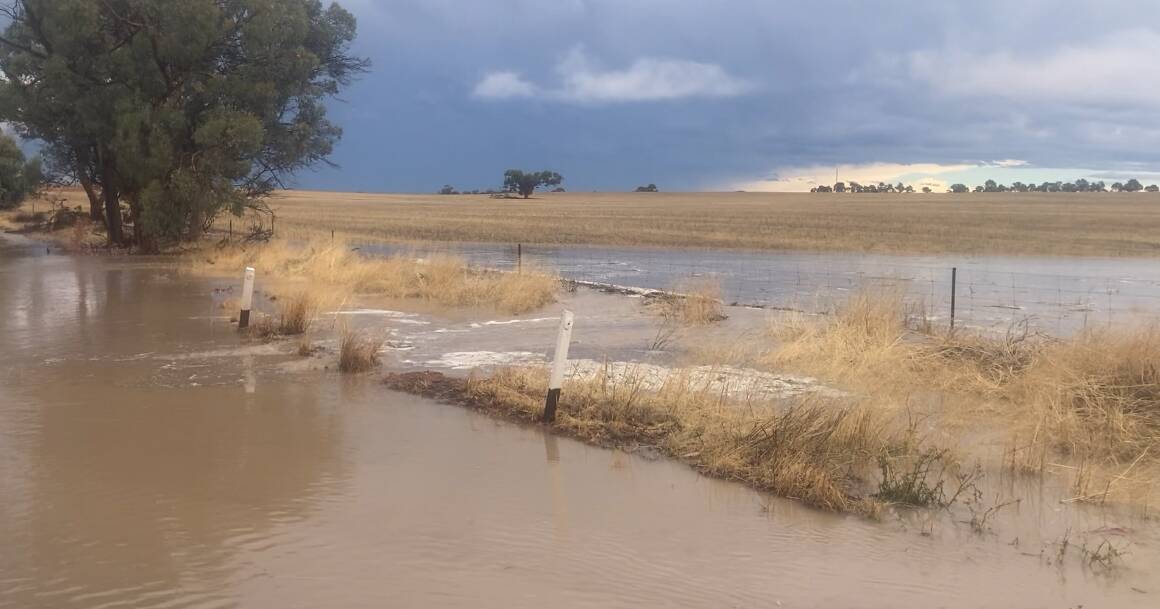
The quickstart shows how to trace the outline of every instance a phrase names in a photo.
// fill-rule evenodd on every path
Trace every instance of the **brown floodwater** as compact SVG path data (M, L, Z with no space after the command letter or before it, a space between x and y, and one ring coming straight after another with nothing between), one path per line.
M983 535L945 515L888 515L880 522L825 513L698 475L679 463L594 448L464 410L382 390L373 375L347 379L321 366L295 368L292 344L253 345L239 340L218 305L227 282L184 276L165 260L72 258L0 237L0 608L226 607L1045 607L1155 607L1160 605L1155 524L1029 500ZM1092 567L1074 547L1059 561L1055 535L1070 531L1073 540L1095 529L1130 542L1128 561L1110 572Z

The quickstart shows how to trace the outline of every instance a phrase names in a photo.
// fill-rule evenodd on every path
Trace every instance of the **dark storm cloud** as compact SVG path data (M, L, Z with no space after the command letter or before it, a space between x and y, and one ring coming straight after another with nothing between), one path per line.
M650 181L676 190L766 178L779 167L872 163L956 163L1016 158L1040 167L1084 167L1109 170L1160 165L1160 72L1154 59L1160 51L1160 32L1138 24L1160 23L1160 3L1129 0L824 1L806 2L663 0L389 0L355 0L344 3L360 17L359 50L374 60L374 69L332 108L347 132L335 159L343 169L301 176L303 184L336 188L431 191L447 181L464 188L494 186L505 167L545 167L561 171L572 188L622 189Z

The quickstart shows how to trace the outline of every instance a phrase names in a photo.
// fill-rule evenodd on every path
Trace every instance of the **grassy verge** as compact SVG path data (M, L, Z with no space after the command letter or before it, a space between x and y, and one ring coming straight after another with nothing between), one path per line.
M894 477L875 485L875 463L889 462L903 468L922 450L913 430L899 429L874 409L817 398L782 404L743 405L677 374L658 388L645 388L643 379L611 373L566 382L553 430L596 445L633 448L645 446L687 463L706 475L736 481L822 509L871 515L877 514L884 502L908 502L908 497L876 497L891 484L900 484ZM489 378L456 379L433 372L389 374L385 381L390 388L456 403L530 424L539 421L547 383L547 372L539 368L502 369ZM954 467L940 450L939 460L948 472ZM927 479L924 470L921 483L935 486L939 481Z
M767 357L769 367L796 370L819 376L861 393L902 401L917 395L936 396L948 413L973 425L1001 426L1011 434L1011 464L1022 471L1041 470L1049 463L1067 461L1059 467L1074 473L1076 499L1104 500L1121 489L1127 495L1150 492L1160 460L1160 330L1154 326L1131 329L1091 331L1066 340L1034 335L1016 328L1002 336L962 333L935 335L918 333L898 294L861 294L851 299L836 315L827 318L790 316L772 325L769 335L778 345Z
M360 255L343 242L314 241L298 246L282 241L248 247L233 246L222 249L208 249L193 255L191 267L196 272L220 274L239 273L246 266L255 267L260 277L307 282L316 302L335 304L348 294L372 294L395 298L415 298L455 307L473 306L490 307L506 313L519 314L533 311L554 301L559 282L555 275L531 269L520 274L492 272L472 268L462 259L442 256L421 261L408 257L369 258Z

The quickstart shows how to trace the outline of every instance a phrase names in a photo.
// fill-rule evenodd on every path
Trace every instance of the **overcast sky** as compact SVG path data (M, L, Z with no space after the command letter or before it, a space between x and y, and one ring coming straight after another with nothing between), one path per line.
M806 190L815 182L899 180L917 184L978 183L991 175L1005 182L1087 178L1114 180L1129 176L1160 181L1160 1L1153 0L632 0L346 0L341 3L360 18L357 51L373 60L373 69L330 106L346 133L333 159L342 167L301 174L300 186L342 190L432 192L446 182L465 189L497 186L506 168L556 169L571 190L625 190L652 181L665 190Z

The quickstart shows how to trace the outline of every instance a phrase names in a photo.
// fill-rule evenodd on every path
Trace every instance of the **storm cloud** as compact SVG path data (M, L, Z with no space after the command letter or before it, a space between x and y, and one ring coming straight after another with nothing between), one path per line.
M1113 174L1160 169L1160 28L1160 3L1131 0L814 1L809 3L756 0L562 0L551 2L528 0L346 0L361 22L357 50L373 60L374 68L330 109L347 133L334 158L341 167L301 176L302 185L341 189L431 191L448 182L462 188L495 186L506 167L551 168L563 174L570 189L625 189L652 181L664 189L755 188L791 177L802 186L809 171L847 168L861 176L875 168L934 167L941 178L970 167L1042 175L1063 171Z

